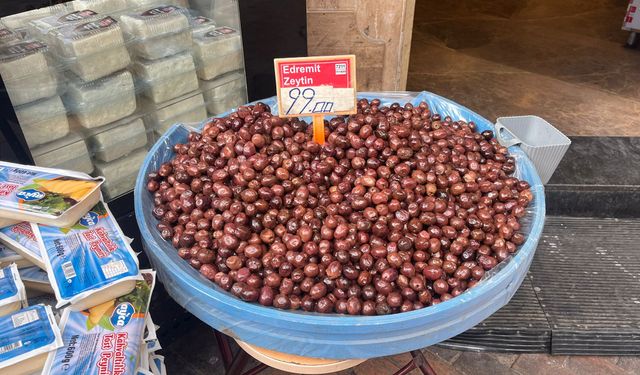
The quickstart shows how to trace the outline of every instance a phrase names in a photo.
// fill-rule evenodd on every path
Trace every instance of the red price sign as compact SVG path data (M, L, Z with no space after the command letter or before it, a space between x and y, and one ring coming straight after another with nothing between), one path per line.
M294 58L282 58L274 60L279 112L279 117L314 116L314 139L320 143L324 143L323 115L342 115L357 113L355 55L342 55L340 56L325 56Z

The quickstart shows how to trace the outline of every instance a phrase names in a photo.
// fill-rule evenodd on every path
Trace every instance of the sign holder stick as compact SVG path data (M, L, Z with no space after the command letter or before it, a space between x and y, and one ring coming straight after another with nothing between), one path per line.
M314 115L312 116L313 120L313 140L317 143L321 145L324 145L325 141L325 137L324 116L322 115Z

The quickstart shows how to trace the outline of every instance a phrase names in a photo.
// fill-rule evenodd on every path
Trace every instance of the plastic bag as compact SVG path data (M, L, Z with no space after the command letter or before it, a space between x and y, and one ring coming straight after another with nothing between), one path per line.
M135 189L135 210L144 248L167 291L180 305L214 328L230 336L260 347L286 353L319 358L338 359L370 358L401 353L435 344L461 333L481 322L509 301L526 275L543 228L545 212L544 189L531 162L518 147L508 149L516 161L517 176L529 182L534 198L522 227L527 239L510 261L504 263L500 272L494 273L460 296L434 306L404 313L381 316L349 316L281 310L241 301L203 277L177 254L171 243L162 239L156 229L157 220L152 216L153 197L146 189L146 175L173 157L173 144L186 142L190 128L178 124L169 129L152 148L140 170ZM415 93L396 92L392 93L360 93L359 98L379 98L384 105L409 102L416 105L425 100L433 112L459 120L474 121L480 131L494 128L490 122L466 108L449 100L428 92ZM276 98L272 97L260 101L270 106L273 113L277 113ZM201 127L204 123L191 125Z

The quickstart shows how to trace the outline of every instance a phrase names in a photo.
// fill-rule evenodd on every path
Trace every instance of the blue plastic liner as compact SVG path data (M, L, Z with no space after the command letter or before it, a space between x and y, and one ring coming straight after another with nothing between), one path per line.
M184 308L215 329L248 343L272 350L304 356L333 359L368 358L397 354L436 344L467 330L485 319L508 302L520 285L530 265L544 225L545 205L543 186L531 162L517 146L508 149L516 161L516 175L530 183L534 199L522 221L526 241L513 256L486 274L484 279L473 288L455 298L437 305L410 312L381 316L352 316L286 311L241 301L203 277L177 254L171 243L163 240L156 229L157 220L152 216L153 197L146 189L146 175L173 157L173 144L186 142L190 127L179 124L173 126L151 149L138 175L135 190L135 209L144 248L167 291ZM476 122L479 131L493 129L493 124L465 107L432 93L391 92L387 93L360 93L359 98L379 98L384 104L412 102L415 106L422 101L427 102L433 113ZM277 113L276 98L260 100L271 106L273 113Z

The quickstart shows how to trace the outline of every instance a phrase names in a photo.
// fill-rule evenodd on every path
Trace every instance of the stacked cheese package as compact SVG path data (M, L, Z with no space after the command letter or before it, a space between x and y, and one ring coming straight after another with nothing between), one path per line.
M0 274L0 374L111 374L162 373L163 358L155 353L160 347L148 310L156 274L150 270L139 270L137 257L106 204L102 201L100 189L105 181L103 177L94 178L81 172L21 165L0 161Z
M174 123L200 123L210 116L230 110L246 102L246 91L241 36L235 28L216 25L213 19L201 16L188 7L187 0L78 0L5 17L0 20L0 73L15 110L18 122L36 165L74 170L107 178L102 187L106 199L112 199L132 190L138 168L151 145Z

